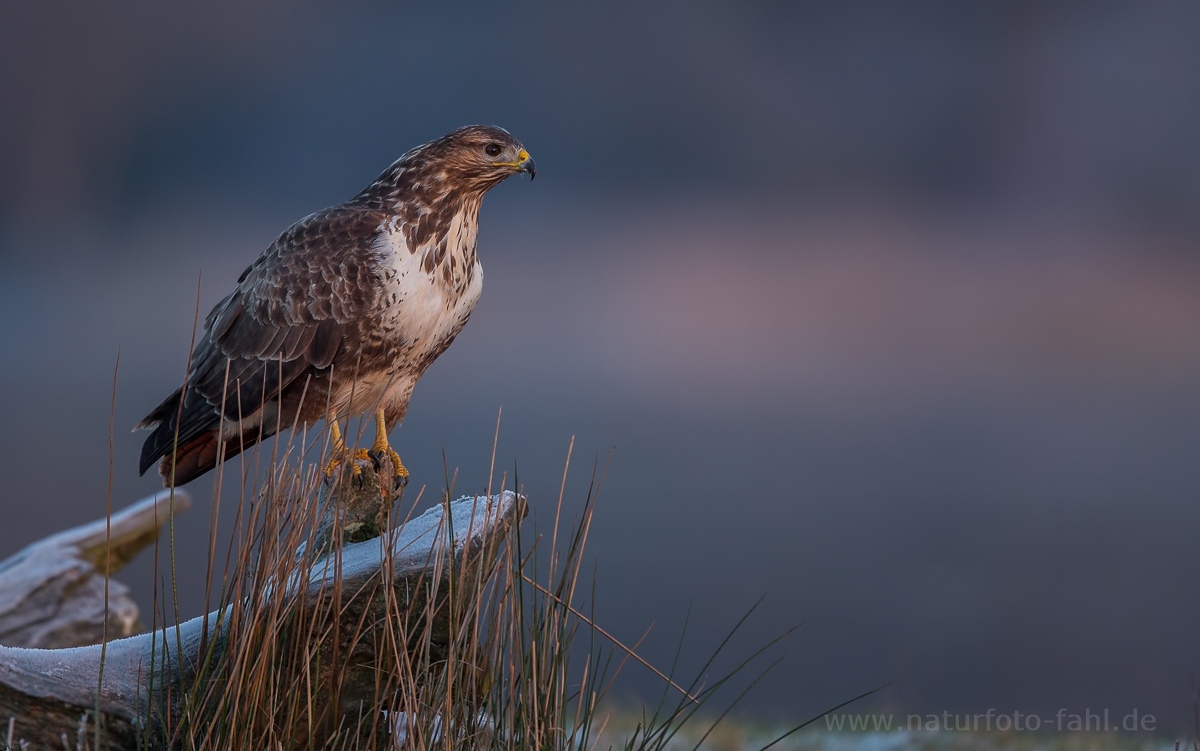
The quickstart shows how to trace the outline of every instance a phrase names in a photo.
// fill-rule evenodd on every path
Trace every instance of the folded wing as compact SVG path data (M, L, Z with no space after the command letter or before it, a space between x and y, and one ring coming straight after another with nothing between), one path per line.
M313 214L290 227L239 278L237 288L210 311L193 354L187 382L146 417L137 428L155 428L143 446L139 470L143 474L158 460L164 480L171 480L171 454L177 445L174 482L181 485L215 466L222 421L243 426L240 436L227 436L225 455L230 457L291 424L301 406L301 393L312 388L302 401L322 407L325 399L312 384L327 381L328 369L338 358L354 362L381 307L381 282L377 274L375 240L385 217L380 211L344 206Z

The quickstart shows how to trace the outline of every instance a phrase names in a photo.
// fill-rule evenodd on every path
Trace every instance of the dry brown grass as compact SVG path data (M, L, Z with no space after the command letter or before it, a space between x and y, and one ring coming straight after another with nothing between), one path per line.
M394 510L382 541L385 563L372 585L351 591L341 585L337 542L332 556L316 560L309 553L321 514L318 501L322 481L316 464L286 461L288 446L275 448L263 488L253 488L254 458L242 461L242 493L223 571L218 571L215 505L208 581L220 589L215 638L201 650L203 661L192 668L197 677L162 674L165 660L151 679L169 688L144 733L145 746L190 749L592 749L599 739L597 706L623 665L631 660L649 664L594 623L589 607L581 605L581 562L602 477L595 470L579 519L563 521L561 494L549 535L527 534L520 523L505 527L476 549L455 551L457 556L433 556L418 582L393 580L389 537L400 531L418 501ZM630 749L665 749L677 732L747 660L724 678L702 688L697 681L682 687L662 671L664 698L621 743ZM316 599L287 596L289 586L308 577L312 565L329 567L331 582ZM182 652L170 628L160 631L162 652ZM440 503L449 505L454 483L448 478ZM160 596L156 614L166 622L167 596ZM180 695L169 695L174 685L191 686ZM300 454L322 453L310 445Z
M146 745L198 749L329 748L569 748L586 735L592 708L604 689L600 649L585 653L570 647L582 621L571 612L595 496L590 493L581 519L559 540L559 518L555 519L548 561L539 561L538 544L525 549L519 524L507 528L476 550L431 559L425 576L415 583L391 581L393 544L382 544L386 562L372 586L348 592L341 585L337 550L322 563L296 550L311 549L321 513L317 497L321 482L316 466L279 461L275 464L264 487L253 489L253 461L242 462L244 487L223 573L216 575L216 509L214 504L208 580L220 585L217 636L206 648L194 682L164 675L150 676L166 687L178 683L195 687L156 708L157 732L147 731ZM316 600L285 596L289 586L306 577L313 564L330 566L331 583ZM385 537L399 533L406 519L395 509ZM162 653L182 651L163 630ZM167 596L161 596L156 607L165 622ZM363 679L363 658L370 659L369 683ZM442 492L442 503L449 504L452 487ZM538 581L528 573L540 569Z

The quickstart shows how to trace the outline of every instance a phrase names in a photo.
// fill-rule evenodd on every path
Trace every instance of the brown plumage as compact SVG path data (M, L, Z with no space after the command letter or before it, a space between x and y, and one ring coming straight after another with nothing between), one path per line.
M482 272L475 252L479 204L487 190L518 171L534 174L534 164L519 142L501 128L469 125L405 154L368 187L346 203L310 215L290 227L239 277L237 287L209 313L193 353L187 382L146 417L137 428L155 428L143 446L139 471L143 474L157 461L165 484L184 484L216 466L219 452L229 458L295 423L308 427L331 413L343 418L382 408L389 431L403 419L413 387L428 365L449 346L468 318L482 288Z

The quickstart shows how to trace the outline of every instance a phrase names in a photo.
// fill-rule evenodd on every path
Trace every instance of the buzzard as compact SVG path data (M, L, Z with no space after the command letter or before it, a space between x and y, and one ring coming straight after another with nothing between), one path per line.
M373 448L359 451L360 459L390 457L402 482L409 474L387 442L387 434L403 420L414 386L427 367L450 345L467 321L482 291L482 270L476 254L478 214L484 193L517 172L535 176L535 164L522 144L501 128L479 125L463 127L403 155L365 189L345 203L307 216L291 226L239 276L236 288L208 313L184 385L153 410L135 429L153 429L142 448L139 473L143 474L157 461L165 485L183 485L215 467L219 456L232 457L292 424L309 426L324 418L330 426L334 455L326 467L327 476L348 454L337 420L373 411L376 430Z

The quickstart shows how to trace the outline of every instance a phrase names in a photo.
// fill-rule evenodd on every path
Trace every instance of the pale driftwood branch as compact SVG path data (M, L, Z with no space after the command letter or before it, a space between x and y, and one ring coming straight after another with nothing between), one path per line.
M106 522L104 518L54 535L32 544L0 563L0 645L49 649L97 644L104 638L105 612L104 588L106 549L111 551L110 573L118 571L142 549L154 541L172 506L177 513L190 507L190 498L183 490L176 490L173 497L165 490L115 513L111 519L111 546L106 546ZM109 580L108 635L110 639L127 637L141 630L138 609L124 583Z
M337 574L339 591L352 593L358 605L345 608L346 627L384 616L380 571L388 563L394 573L392 594L407 597L435 574L447 575L451 558L457 563L489 546L524 515L524 501L509 491L499 496L463 498L446 507L438 506L379 538L333 546L337 559L333 563L322 557L310 563L307 576L281 586L282 596L314 603L328 596ZM105 716L110 749L136 748L136 727L161 721L160 712L178 713L178 697L192 689L203 644L213 640L218 646L212 659L220 660L228 646L224 642L228 621L215 613L166 629L108 643L98 704ZM35 743L61 745L60 735L66 731L73 740L81 715L96 706L101 664L100 646L45 650L0 647L0 721L17 716L16 736ZM336 486L346 496L341 512L326 516L313 548L319 553L333 534L345 540L363 536L384 503L391 506L389 461L378 474L366 468L360 477L347 473ZM360 639L352 646L354 666L339 696L341 714L349 716L359 709L361 698L376 685L373 639ZM156 673L150 691L152 667Z

